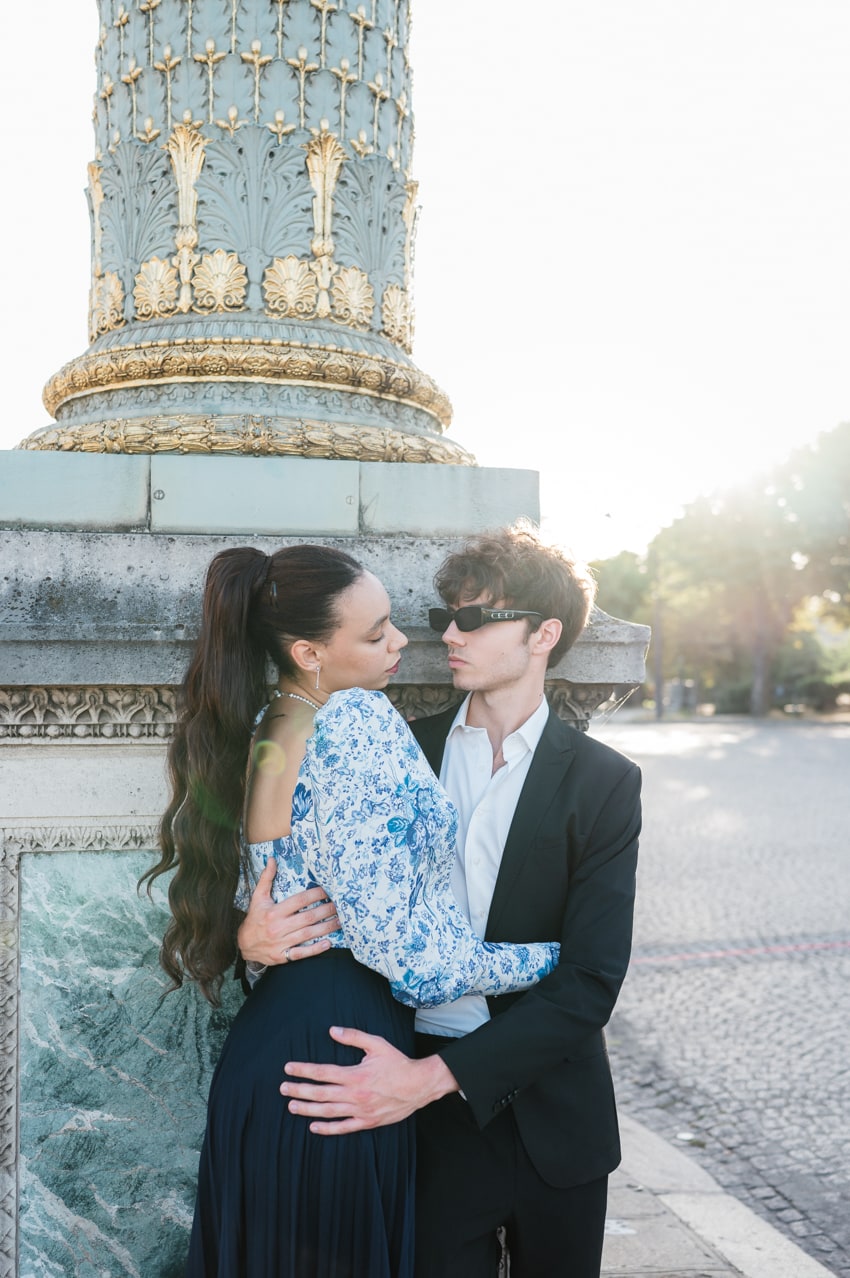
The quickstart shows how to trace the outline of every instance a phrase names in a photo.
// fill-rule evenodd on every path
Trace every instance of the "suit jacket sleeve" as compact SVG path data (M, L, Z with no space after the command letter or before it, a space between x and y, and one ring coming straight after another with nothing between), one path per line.
M631 943L637 848L640 825L640 773L635 764L593 741L589 759L574 764L564 782L565 794L561 797L564 831L563 849L569 866L560 929L561 955L558 967L532 990L522 995L489 1000L493 1019L470 1034L439 1052L460 1084L479 1126L484 1126L522 1091L563 1062L605 1051L601 1031L609 1019L627 969ZM511 910L510 932L524 926L528 937L540 934L528 931L529 921L520 908ZM528 873L536 874L534 855L529 856Z

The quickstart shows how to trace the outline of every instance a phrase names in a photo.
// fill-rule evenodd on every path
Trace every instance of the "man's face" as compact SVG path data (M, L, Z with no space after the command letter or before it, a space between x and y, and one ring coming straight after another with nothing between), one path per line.
M532 669L527 622L524 618L511 621L488 622L475 631L460 631L453 619L441 637L448 650L448 662L455 688L465 691L494 691L498 689L514 687L537 676ZM462 600L451 608L470 604L499 609L507 606L504 600L493 600L481 594Z

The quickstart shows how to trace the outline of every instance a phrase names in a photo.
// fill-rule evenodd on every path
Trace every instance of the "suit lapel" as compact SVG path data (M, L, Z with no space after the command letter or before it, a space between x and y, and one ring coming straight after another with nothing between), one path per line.
M551 710L518 801L508 835L495 887L487 924L486 937L490 940L492 931L498 928L501 914L513 899L516 879L527 861L529 848L564 776L572 763L574 752L570 729Z

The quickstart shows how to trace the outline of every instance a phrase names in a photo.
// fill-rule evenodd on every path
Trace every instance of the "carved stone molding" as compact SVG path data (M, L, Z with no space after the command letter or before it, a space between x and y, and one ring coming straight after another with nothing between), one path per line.
M42 428L24 440L18 447L25 450L74 451L98 453L149 454L163 452L265 456L294 456L340 460L472 465L475 459L460 445L435 436L409 434L388 428L253 415L201 415L177 414L152 417L122 418Z
M156 824L128 824L113 821L105 824L83 824L67 826L44 825L0 828L0 853L4 869L14 865L15 883L15 903L14 918L17 919L17 862L23 853L58 852L141 851L157 848L158 833Z
M561 719L584 731L588 726L594 711L611 697L614 686L605 684L577 685L561 679L547 684L545 691L550 705ZM419 718L439 713L453 705L459 705L464 694L447 685L402 685L390 687L387 691L387 695L405 719Z
M546 693L551 706L560 718L586 732L594 712L604 703L609 700L613 692L613 685L605 684L574 684L567 681L558 681L547 686Z
M13 740L28 744L48 742L119 742L128 744L167 740L172 735L176 718L177 689L169 686L98 686L44 687L0 687L0 740ZM546 696L560 718L585 730L595 710L611 697L614 686L606 684L579 685L560 680L547 685ZM387 690L390 699L406 719L439 713L462 699L462 695L447 684L428 685L394 685ZM107 842L101 846L116 846Z
M453 704L458 705L463 696L449 685L395 685L387 689L387 696L405 719L421 718L440 713Z
M25 743L92 741L150 742L168 738L172 733L176 715L176 689L168 687L138 686L94 686L44 687L23 686L0 688L0 740L13 740Z

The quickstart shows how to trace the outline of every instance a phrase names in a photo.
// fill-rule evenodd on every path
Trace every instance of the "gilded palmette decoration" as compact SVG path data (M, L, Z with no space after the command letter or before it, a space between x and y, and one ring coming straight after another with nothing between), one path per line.
M194 273L193 279L195 303L194 309L201 313L236 311L244 308L247 289L247 272L235 253L229 253L222 249L217 249L211 254L204 255Z
M365 272L356 267L339 268L331 287L334 317L340 321L357 328L368 328L375 305L374 291Z
M171 315L176 311L179 286L179 278L172 262L154 257L142 264L135 278L135 286L133 292L137 318L144 320Z
M267 313L284 317L305 318L315 314L318 296L318 285L310 263L293 255L282 258L275 258L271 266L266 269L263 284Z
M409 352L411 345L411 320L408 294L396 284L389 284L384 292L381 305L382 323L382 332L393 341Z
M197 225L197 196L195 185L203 167L206 139L190 124L183 124L175 127L165 146L170 158L177 186L178 208L178 225L175 241L177 252L173 262L179 273L181 286L177 309L182 312L188 312L192 307L191 276L199 257L194 252L198 242Z
M120 280L114 272L108 271L93 279L90 312L90 331L92 341L98 336L113 329L120 327L124 324L124 291Z

